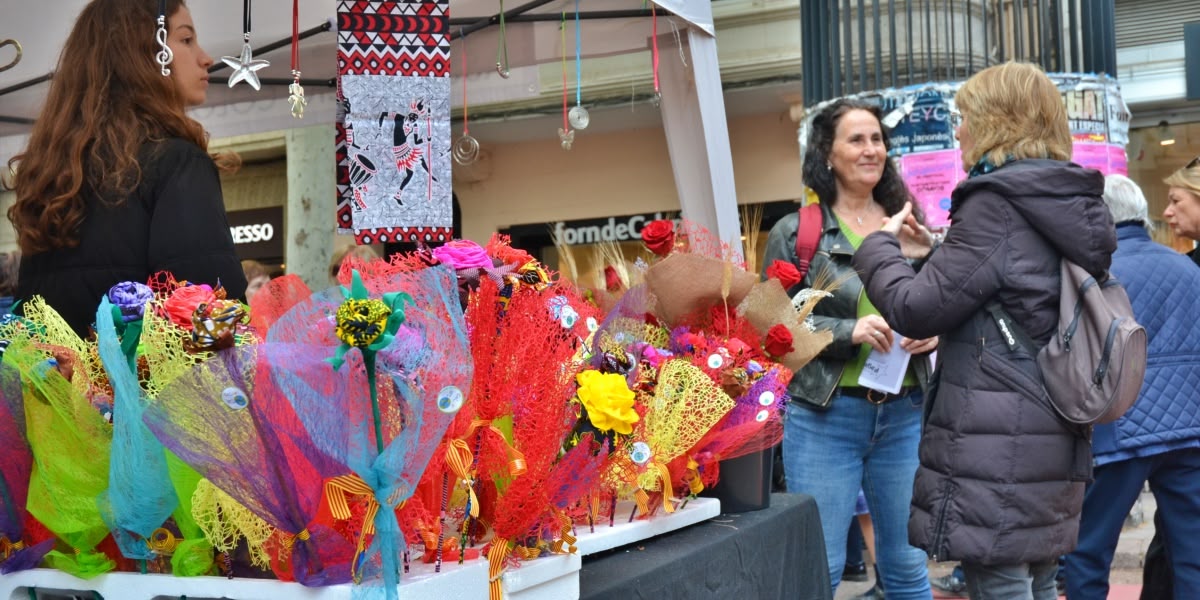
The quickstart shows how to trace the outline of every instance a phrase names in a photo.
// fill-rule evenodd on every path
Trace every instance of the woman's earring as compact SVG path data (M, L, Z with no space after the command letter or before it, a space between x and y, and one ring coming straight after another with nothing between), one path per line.
M827 171L831 171L832 170L832 166L831 162L827 161L826 165Z

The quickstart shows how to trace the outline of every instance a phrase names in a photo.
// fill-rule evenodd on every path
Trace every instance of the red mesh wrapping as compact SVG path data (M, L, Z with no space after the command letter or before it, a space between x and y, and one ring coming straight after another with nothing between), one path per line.
M266 333L274 323L290 309L312 295L312 292L307 285L298 275L289 274L271 280L263 286L250 302L251 325L261 338L265 339Z

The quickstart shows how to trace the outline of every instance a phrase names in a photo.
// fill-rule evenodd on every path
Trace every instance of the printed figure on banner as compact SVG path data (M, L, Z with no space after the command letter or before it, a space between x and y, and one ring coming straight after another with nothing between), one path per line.
M350 188L353 195L353 229L358 230L403 226L450 227L452 223L451 204L451 158L447 142L450 138L449 105L449 80L444 78L394 77L368 75L351 75L341 78L346 105L345 136Z

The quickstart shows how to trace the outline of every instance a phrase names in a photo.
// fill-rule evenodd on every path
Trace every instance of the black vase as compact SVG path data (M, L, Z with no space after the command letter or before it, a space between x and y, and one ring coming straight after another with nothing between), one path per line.
M763 450L720 462L719 480L716 485L702 492L701 496L714 497L720 500L722 513L737 513L754 511L769 508L771 495L774 449L768 448Z

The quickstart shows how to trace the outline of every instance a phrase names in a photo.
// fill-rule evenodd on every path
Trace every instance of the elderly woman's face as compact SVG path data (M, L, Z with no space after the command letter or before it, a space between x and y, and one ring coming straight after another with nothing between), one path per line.
M857 109L845 113L838 122L836 129L829 160L837 180L843 187L873 189L881 178L887 158L887 154L880 123L872 113L865 110Z
M1200 196L1186 189L1178 187L1170 187L1168 195L1168 204L1162 216L1176 235L1195 240L1200 240Z

